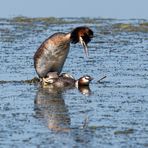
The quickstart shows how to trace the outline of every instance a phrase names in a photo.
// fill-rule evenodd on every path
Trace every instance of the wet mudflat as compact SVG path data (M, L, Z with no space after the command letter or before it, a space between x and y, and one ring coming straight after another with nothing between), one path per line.
M38 18L34 19L18 17L13 19L0 19L0 109L0 147L52 147L112 147L116 148L123 147L148 147L148 58L148 20L123 20L107 19L65 18L60 19L52 18ZM64 90L55 90L48 88L41 88L38 84L24 81L29 80L37 76L33 66L33 56L36 50L43 40L52 34L58 31L63 32L71 31L75 27L84 25L88 26L94 31L95 37L89 45L89 58L84 57L83 48L79 45L71 45L71 49L62 72L69 72L77 78L85 74L91 75L94 79L88 88ZM103 81L97 82L102 76L107 76Z

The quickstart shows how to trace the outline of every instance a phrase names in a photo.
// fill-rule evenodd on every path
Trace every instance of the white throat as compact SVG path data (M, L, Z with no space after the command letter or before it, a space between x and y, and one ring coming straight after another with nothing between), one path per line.
M78 79L75 83L75 87L78 88Z

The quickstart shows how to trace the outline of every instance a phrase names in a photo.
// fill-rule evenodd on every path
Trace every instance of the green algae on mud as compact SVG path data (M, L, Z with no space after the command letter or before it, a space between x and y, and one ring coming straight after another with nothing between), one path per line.
M143 22L145 23L141 23L137 25L134 25L130 23L124 23L126 24L122 23L118 23L113 25L113 29L115 29L117 31L121 31L136 32L148 32L148 22Z
M31 18L23 16L19 16L9 19L7 19L7 21L13 24L27 24L26 28L29 24L29 27L34 27L31 25L37 25L35 24L41 23L45 25L47 27L48 25L55 24L82 24L80 23L87 24L96 24L96 28L98 25L100 26L104 25L104 22L108 21L108 25L107 26L111 23L112 25L111 29L110 27L109 27L111 30L117 32L121 31L132 32L148 32L148 21L146 20L136 20L139 22L135 24L133 20L129 20L131 21L128 23L123 22L126 20L107 19L103 18L97 18L81 17L76 19L74 18L66 18L48 17L41 17ZM113 21L114 22L114 21L116 22L112 24ZM107 29L108 27L104 27Z
M144 22L139 24L141 25L139 26L143 26L148 27L148 22Z
M78 23L93 24L99 24L105 21L106 19L101 18L97 18L81 17L76 19L74 18L65 18L49 17L41 17L31 18L23 16L19 16L15 17L9 20L9 19L6 21L11 21L13 23L29 23L27 24L32 23L30 24L40 22L40 23L49 24L74 24ZM110 20L112 20L111 18Z
M127 130L123 130L115 131L114 134L117 135L125 135L134 133L134 129L125 129Z
M11 83L20 83L33 84L38 83L40 81L39 78L35 77L33 79L25 80L19 80L21 81L17 80L11 80L13 81L9 80L11 81L7 80L9 81L5 80L0 80L0 84Z
M27 23L40 22L44 22L50 24L60 24L67 23L61 18L49 17L45 18L47 17L39 18L41 17L36 18L32 18L21 16L16 17L12 18L11 22L12 20L12 22L23 23Z

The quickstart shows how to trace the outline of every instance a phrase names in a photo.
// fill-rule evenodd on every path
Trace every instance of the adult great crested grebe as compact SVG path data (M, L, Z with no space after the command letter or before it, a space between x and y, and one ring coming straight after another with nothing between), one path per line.
M59 32L54 34L44 41L41 45L37 50L34 56L34 66L37 73L40 78L42 78L46 77L49 72L58 72L59 75L62 70L63 66L68 54L70 46L70 42L71 43L75 44L79 42L83 45L86 56L88 53L87 45L91 40L92 37L93 39L93 32L90 28L81 26L74 29L71 32L67 33L63 33Z

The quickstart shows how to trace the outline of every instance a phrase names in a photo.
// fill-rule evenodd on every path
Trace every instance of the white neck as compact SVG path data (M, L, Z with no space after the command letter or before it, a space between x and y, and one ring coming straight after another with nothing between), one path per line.
M75 83L75 87L78 88L78 79Z

